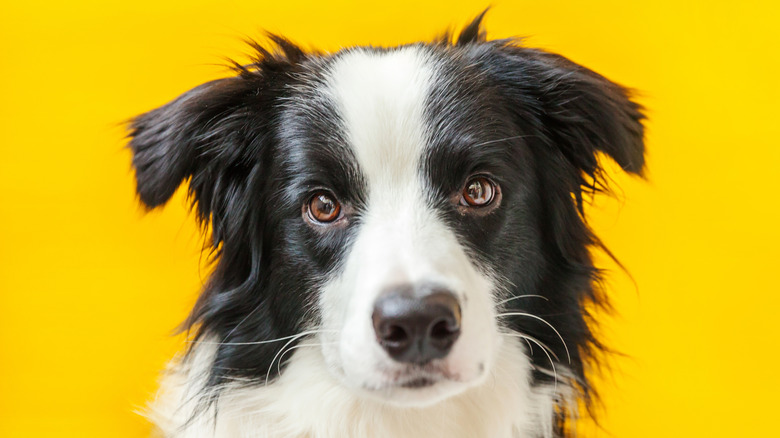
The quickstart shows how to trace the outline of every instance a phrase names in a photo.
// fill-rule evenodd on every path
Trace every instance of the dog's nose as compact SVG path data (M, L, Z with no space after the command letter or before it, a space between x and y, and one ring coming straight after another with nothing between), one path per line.
M455 296L448 291L436 290L422 294L408 286L385 292L375 303L372 319L378 342L395 361L407 363L424 364L434 359L441 358L447 355L460 333L460 322L461 316L460 307Z

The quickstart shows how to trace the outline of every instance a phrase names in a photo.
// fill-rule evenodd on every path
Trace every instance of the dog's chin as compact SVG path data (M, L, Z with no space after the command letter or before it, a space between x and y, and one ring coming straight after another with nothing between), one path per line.
M434 382L421 380L397 386L390 386L379 389L366 389L364 390L371 398L379 400L398 407L415 407L420 408L434 405L459 394L466 390L470 385L459 382L444 380Z
M395 375L391 378L383 378L380 382L364 383L358 386L361 394L375 400L399 407L426 407L434 405L457 395L478 384L484 379L484 374L471 379L463 379L456 376L451 376L438 372L427 372L415 370Z

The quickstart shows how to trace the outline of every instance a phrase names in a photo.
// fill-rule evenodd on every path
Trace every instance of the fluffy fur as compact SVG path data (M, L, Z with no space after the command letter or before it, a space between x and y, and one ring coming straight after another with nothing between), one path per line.
M130 133L139 198L150 209L164 204L184 180L201 223L210 226L216 266L184 328L194 334L192 345L167 376L151 415L165 437L563 437L580 401L590 403L594 394L587 371L603 347L593 334L590 309L608 304L597 288L598 272L591 261L588 248L601 245L582 218L583 194L600 187L599 153L610 156L627 172L641 174L644 162L642 114L625 89L558 55L523 47L513 40L486 41L479 17L455 38L390 48L358 47L331 54L305 53L284 38L273 36L274 51L254 44L257 54L250 65L235 65L236 75L199 86L166 105L134 119ZM455 296L461 313L459 337L446 356L423 364L402 364L387 356L371 324L371 310L379 297L398 287L434 287ZM478 176L495 182L496 194L490 207L473 208L461 201L464 185ZM306 207L316 193L327 193L341 205L340 219L328 224L312 222Z

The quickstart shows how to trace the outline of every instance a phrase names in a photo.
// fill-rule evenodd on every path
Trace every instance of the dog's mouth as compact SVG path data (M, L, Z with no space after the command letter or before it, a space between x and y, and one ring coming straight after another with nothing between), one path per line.
M438 381L432 378L426 377L418 377L401 383L397 386L404 388L414 389L428 387L433 385Z
M409 365L390 370L384 369L374 382L361 385L367 396L399 406L429 406L462 391L469 386L458 373L454 372L444 363L439 363L434 365L429 363L425 365Z
M442 381L457 381L456 376L452 375L446 368L440 365L428 364L424 365L410 365L399 370L395 370L385 373L386 381L385 387L390 388L395 387L409 389L419 389L433 386Z

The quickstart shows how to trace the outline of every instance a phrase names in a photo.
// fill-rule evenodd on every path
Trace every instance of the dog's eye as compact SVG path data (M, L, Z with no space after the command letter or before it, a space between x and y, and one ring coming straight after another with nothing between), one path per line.
M310 199L307 204L307 214L309 219L314 222L321 223L329 223L334 221L339 218L341 209L339 202L330 194L326 192L317 192Z
M464 206L477 207L484 207L489 205L494 201L497 189L497 185L489 179L483 176L478 176L469 180L462 191L460 203Z

